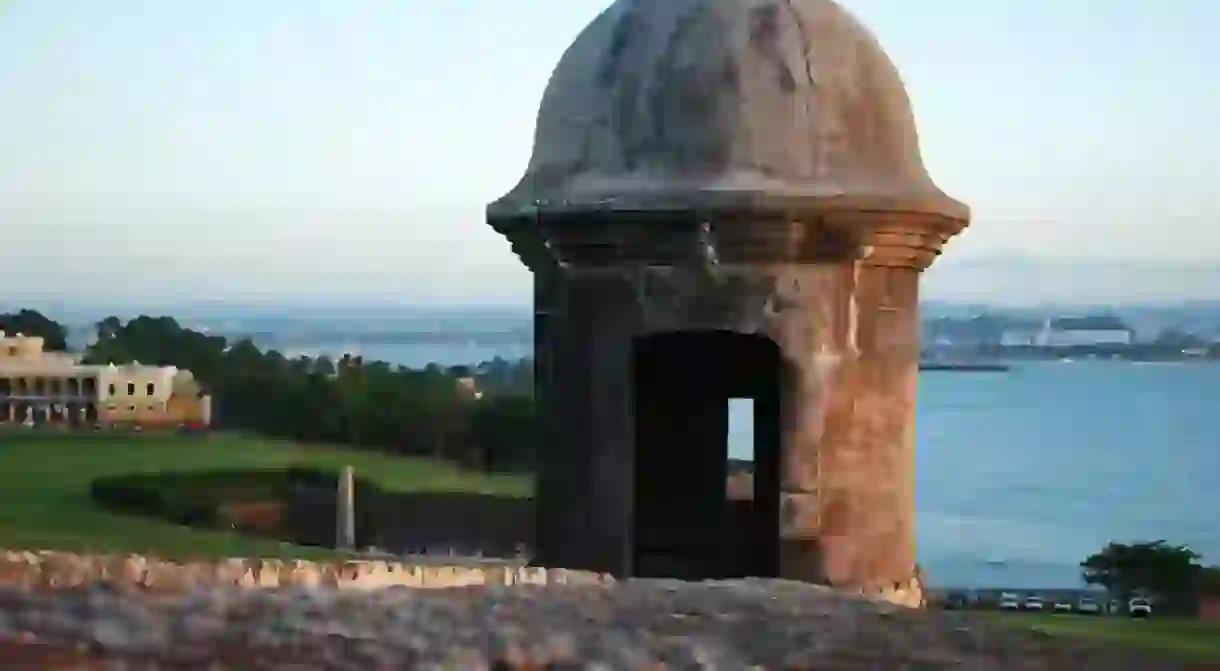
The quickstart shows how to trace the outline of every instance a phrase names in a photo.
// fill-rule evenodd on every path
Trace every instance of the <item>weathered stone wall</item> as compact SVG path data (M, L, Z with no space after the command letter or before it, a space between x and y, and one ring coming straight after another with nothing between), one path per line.
M48 551L0 551L0 585L10 585L32 590L72 588L98 582L110 583L122 588L136 588L157 591L179 591L205 587L271 588L301 586L319 586L347 590L367 590L394 587L432 589L490 585L598 584L613 581L611 577L590 572L525 566L506 562L433 565L374 560L339 560L328 562L292 560L232 558L183 562L174 562L136 555L86 555Z
M530 549L534 544L534 505L532 500L498 496L437 493L396 493L380 492L370 495L357 486L358 503L357 540L360 545L387 549L398 554L415 553L438 549L453 550L461 554L506 557L516 556L522 545ZM335 539L336 498L333 491L301 488L294 496L288 513L287 530L291 541L302 544L331 547Z
M0 586L14 586L28 591L70 589L103 582L121 589L136 589L157 592L179 592L212 587L267 589L290 587L316 587L360 591L390 588L439 589L497 585L602 585L616 582L612 575L595 572L531 566L508 562L478 562L431 564L375 560L318 561L242 558L177 562L137 555L85 555L65 552L0 550ZM848 591L869 599L914 608L923 606L922 588L916 577L908 584L875 591Z
M913 522L914 404L918 354L916 268L876 266L860 260L835 263L719 266L706 271L699 268L569 268L547 293L548 380L555 386L542 394L544 420L552 425L554 449L565 454L545 463L564 472L565 488L539 489L541 524L566 531L553 543L540 535L540 548L547 562L629 574L634 415L631 400L632 343L640 336L679 330L720 330L763 335L777 343L792 374L785 382L782 425L782 576L843 586L873 594L915 590Z

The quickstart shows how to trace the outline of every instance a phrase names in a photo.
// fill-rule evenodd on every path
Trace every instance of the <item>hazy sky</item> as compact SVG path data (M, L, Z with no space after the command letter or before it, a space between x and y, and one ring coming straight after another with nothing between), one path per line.
M399 0L0 0L0 283L8 297L39 293L91 297L266 297L280 294L385 296L405 301L526 302L529 278L503 241L484 225L483 206L515 184L528 158L535 113L545 82L562 51L607 0L413 2ZM880 37L912 92L928 169L946 191L973 206L976 220L929 279L934 294L953 263L971 264L991 256L1220 262L1220 56L1220 3L1215 0L844 0ZM1019 273L993 291L1020 293ZM1070 284L1053 291L1084 291Z

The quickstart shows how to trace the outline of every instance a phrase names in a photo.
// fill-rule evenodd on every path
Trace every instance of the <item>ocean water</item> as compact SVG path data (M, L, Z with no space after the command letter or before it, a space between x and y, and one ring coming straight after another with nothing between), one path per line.
M1220 563L1220 365L1105 362L1035 362L1018 364L1007 374L923 373L920 378L917 429L917 513L919 558L934 583L968 586L1065 587L1079 584L1079 561L1109 541L1164 540L1188 544L1212 563Z
M917 544L920 564L934 586L1026 588L1079 587L1079 561L1110 541L1161 540L1188 544L1212 563L1220 563L1220 365L1101 362L1020 362L1008 373L927 372L920 375L917 429ZM515 358L531 354L530 344L498 346L372 346L359 352L367 357L420 368L431 361L455 366L498 357ZM730 454L741 457L750 455L750 411L748 402L731 407ZM339 355L348 348L338 344L309 349Z

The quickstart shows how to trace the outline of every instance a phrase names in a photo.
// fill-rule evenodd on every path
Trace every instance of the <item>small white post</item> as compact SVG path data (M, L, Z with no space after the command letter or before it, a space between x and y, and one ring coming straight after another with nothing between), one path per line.
M342 550L353 550L355 545L355 516L354 493L354 469L350 466L345 466L340 473L337 496L337 533L336 548Z

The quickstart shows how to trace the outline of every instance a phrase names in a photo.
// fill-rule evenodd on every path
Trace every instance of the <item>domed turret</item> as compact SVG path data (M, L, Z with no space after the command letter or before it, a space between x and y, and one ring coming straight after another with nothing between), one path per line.
M959 231L969 217L968 208L940 191L924 169L910 103L897 71L872 34L832 0L618 0L593 21L566 51L550 79L538 113L532 159L518 186L487 208L490 224L507 233L513 220L544 214L557 215L615 211L779 211L795 216L841 211L908 213L938 218L937 231L946 237Z
M919 275L968 221L968 207L942 193L924 169L910 103L896 70L868 30L830 0L618 0L583 31L558 63L540 105L531 162L516 188L487 208L488 221L534 272L535 395L542 434L537 467L535 558L545 564L637 576L707 578L754 574L818 582L916 607L924 598L914 551L914 414L919 352ZM725 461L729 398L755 399L752 481L727 508Z

